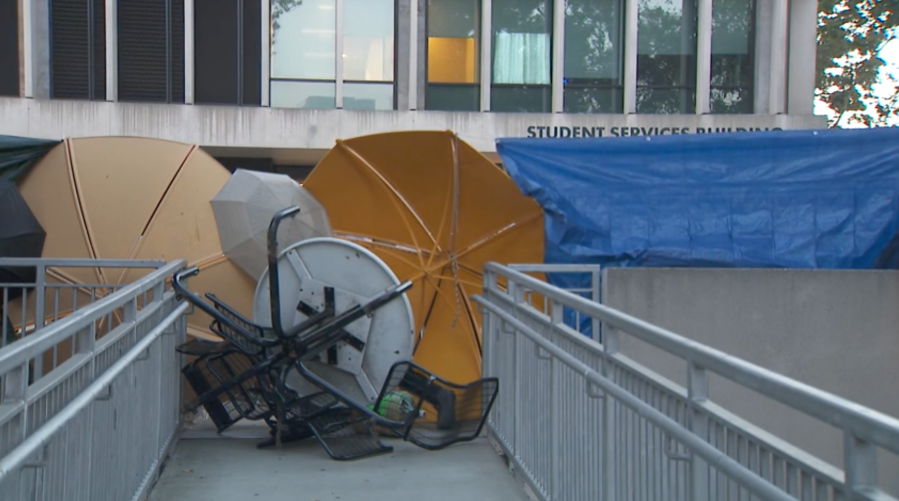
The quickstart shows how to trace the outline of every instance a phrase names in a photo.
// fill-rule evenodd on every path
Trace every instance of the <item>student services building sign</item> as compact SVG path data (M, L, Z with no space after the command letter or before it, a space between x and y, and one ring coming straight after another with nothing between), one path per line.
M526 130L526 137L531 138L588 138L611 137L649 136L718 133L735 133L773 130L778 131L784 129L780 127L706 127L682 125L676 126L565 126L529 125Z

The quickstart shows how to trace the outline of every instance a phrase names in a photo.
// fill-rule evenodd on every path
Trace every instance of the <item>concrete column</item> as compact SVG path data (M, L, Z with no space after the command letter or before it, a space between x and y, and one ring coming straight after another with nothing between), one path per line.
M117 25L117 0L105 0L105 58L106 80L106 100L112 102L118 101L118 70L117 49L118 43L117 36L118 32ZM190 89L192 99L193 86L189 87L185 86L186 93ZM188 0L191 4L191 16L192 14L192 0Z
M409 20L409 44L405 52L408 54L408 60L409 68L408 72L409 92L408 101L410 110L414 110L418 109L418 83L419 53L417 41L418 40L419 8L417 0L410 5Z
M787 53L788 45L788 14L789 6L785 0L774 0L770 3L772 7L771 30L771 42L769 82L769 89L768 114L782 114L786 112Z
M344 0L336 0L336 5L335 12L336 16L335 39L336 63L335 74L336 78L335 101L335 106L338 110L343 108L343 94L344 60L343 56L344 52L344 43L343 39L344 29Z
M49 2L45 0L26 0L30 6L30 24L31 32L29 37L31 54L29 59L31 64L30 73L31 79L30 86L31 93L25 96L40 99L50 99L50 45Z
M261 84L261 106L266 107L270 106L270 79L271 41L271 0L261 0L261 6L261 66L260 70Z
M19 81L20 97L28 98L32 97L32 52L31 29L31 6L29 0L18 0L18 27Z
M483 112L491 110L491 89L490 85L492 80L492 0L482 0L481 27L481 49L480 54L481 64L480 87L480 110Z
M790 2L789 24L787 111L790 115L813 115L815 83L816 79L816 47L817 13L818 9L816 0L794 0Z
M194 34L195 30L194 17L195 11L194 0L184 0L184 78L185 104L194 104L195 100L195 53Z
M395 106L396 110L405 111L412 109L412 102L410 98L410 89L414 86L415 78L411 70L411 56L414 46L411 26L413 11L410 5L417 0L397 0L396 5L396 36L395 45L396 49L395 70L396 101Z
M553 113L562 113L564 109L564 71L565 27L565 10L566 5L564 0L553 0L553 7L552 62L551 86L551 109Z
M425 104L427 77L426 71L427 67L427 27L426 22L427 0L417 0L418 7L416 13L417 19L416 30L412 31L417 35L412 39L417 49L415 56L417 59L417 64L414 83L417 89L415 96L416 109L425 109Z
M631 114L636 113L637 59L638 47L638 0L626 0L625 10L624 43L624 59L623 91L624 97L623 110L625 114Z
M696 114L708 114L710 110L710 80L712 45L712 8L713 0L698 0L698 15L696 57L697 64L696 69L696 93L695 110Z
M770 82L772 43L772 28L773 6L774 0L757 0L756 7L754 53L754 79L753 83L754 93L754 113L762 115L769 114L770 94Z

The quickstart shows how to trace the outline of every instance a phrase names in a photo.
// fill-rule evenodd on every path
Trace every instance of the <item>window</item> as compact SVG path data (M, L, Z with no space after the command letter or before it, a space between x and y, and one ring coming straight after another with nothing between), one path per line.
M568 0L566 4L564 84L564 113L621 113L623 109L623 45L624 0Z
M106 100L106 92L105 2L101 0L52 0L49 4L49 12L51 32L50 47L50 94L52 98ZM16 29L11 33L16 34Z
M335 108L336 50L336 0L305 0L301 2L272 2L272 37L270 107L308 108Z
M637 113L671 114L695 112L695 96L696 68L695 64L697 19L696 0L639 0L639 13L637 76Z
M118 94L121 101L175 103L184 103L184 0L117 0L118 37Z
M343 61L344 68L343 109L388 110L394 109L394 0L344 0Z
M712 113L752 114L754 110L753 88L754 72L754 34L755 4L754 0L714 0L713 5L711 57L711 89L710 104Z
M491 110L499 112L551 112L551 89L550 85L551 63L552 4L551 0L493 0L492 11L492 42L493 56L492 67Z
M427 84L425 97L426 109L452 111L478 111L480 107L479 70L480 32L480 0L429 0L427 8Z
M0 96L19 96L19 65L18 42L18 0L0 0Z
M272 107L321 108L336 108L337 84L342 88L343 109L394 109L394 0L343 0L343 12L337 12L337 2L333 0L285 0L272 3L273 34L270 99ZM337 52L337 16L342 16L343 31L340 35L343 48L339 58ZM344 72L342 82L337 79L338 64Z
M195 0L194 64L195 68L195 103L200 104L261 105L261 3L257 0Z

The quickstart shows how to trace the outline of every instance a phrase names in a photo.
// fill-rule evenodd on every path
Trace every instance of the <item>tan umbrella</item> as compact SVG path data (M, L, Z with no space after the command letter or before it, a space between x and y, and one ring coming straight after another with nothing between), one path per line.
M183 260L204 270L189 283L198 292L213 292L248 317L251 313L255 282L226 259L222 251L210 201L229 179L229 171L197 146L155 139L120 137L67 139L51 151L20 181L19 190L47 233L43 257ZM149 272L145 269L89 269L52 270L51 280L68 283L128 284ZM209 317L197 311L188 320L188 332L194 336L215 338L208 329ZM11 320L18 325L33 323L33 310L24 318L11 306ZM75 300L82 305L90 301L90 294L84 293ZM72 309L70 302L59 309L63 313ZM100 289L93 294L99 297L111 291Z
M238 169L211 201L221 244L226 256L254 280L258 280L267 266L267 237L269 225L275 213L287 207L300 206L300 213L284 221L279 228L279 251L289 245L312 237L330 237L333 233L324 207L305 189L287 175L250 171Z

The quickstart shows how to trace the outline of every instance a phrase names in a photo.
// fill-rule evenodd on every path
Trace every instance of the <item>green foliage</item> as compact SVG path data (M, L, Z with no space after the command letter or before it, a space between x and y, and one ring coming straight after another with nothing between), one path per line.
M281 16L296 7L302 4L302 0L272 0L271 5L272 9L271 18L273 32L278 30L280 27L278 20Z
M836 115L830 118L830 126L835 128L846 115L851 123L858 123L868 126L886 125L891 118L899 117L899 97L878 98L871 93L885 62L877 56L878 51L899 32L899 0L858 0L854 3L846 0L819 0L819 8L817 42L817 68L816 97L830 106Z

